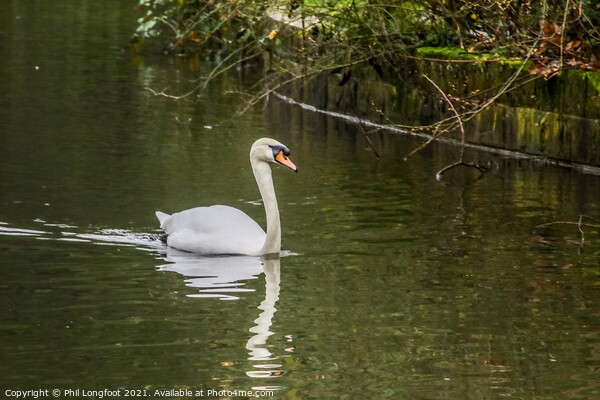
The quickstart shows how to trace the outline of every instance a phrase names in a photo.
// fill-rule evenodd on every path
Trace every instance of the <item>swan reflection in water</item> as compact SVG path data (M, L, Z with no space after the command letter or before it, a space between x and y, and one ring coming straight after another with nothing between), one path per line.
M263 271L263 262L261 258L248 256L215 256L205 257L190 253L177 250L169 247L167 251L166 264L156 267L160 271L169 271L176 272L186 277L185 282L186 286L200 289L196 294L188 294L188 297L203 298L217 298L221 300L236 300L240 298L234 294L245 292L253 292L253 289L245 288L244 281L257 279Z
M274 315L277 310L275 306L280 294L280 257L223 256L217 257L203 257L174 249L168 247L166 260L168 263L156 267L160 271L171 271L176 272L186 277L184 281L188 287L199 288L198 292L186 296L197 298L216 298L222 300L236 300L240 298L236 295L246 292L253 292L253 289L245 288L244 281L257 279L263 272L265 276L265 297L258 307L261 311L254 321L255 325L249 330L252 334L246 345L252 365L252 370L246 372L247 376L254 378L277 378L283 376L286 372L278 361L290 354L274 355L267 344L268 339L273 333L270 329ZM269 385L252 387L256 390L282 390L284 386ZM286 352L292 352L293 348L286 348ZM290 335L287 341L291 341Z

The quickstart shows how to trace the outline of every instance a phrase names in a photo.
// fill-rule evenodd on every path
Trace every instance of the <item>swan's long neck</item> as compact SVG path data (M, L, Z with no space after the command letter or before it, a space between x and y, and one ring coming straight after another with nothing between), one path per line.
M279 211L272 178L271 169L269 165L265 162L252 159L251 162L254 175L258 185L265 209L267 226L265 242L261 251L261 255L268 254L279 253L281 246L281 232Z

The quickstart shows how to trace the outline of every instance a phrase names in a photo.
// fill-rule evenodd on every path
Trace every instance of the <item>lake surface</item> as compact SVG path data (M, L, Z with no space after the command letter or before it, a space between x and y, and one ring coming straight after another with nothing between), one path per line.
M373 139L383 155L377 160L359 129L351 124L276 100L236 117L241 96L222 94L244 90L244 82L225 75L200 95L177 101L152 94L147 88L181 94L195 85L205 66L134 51L127 43L137 20L136 1L4 2L0 7L0 313L0 389L5 398L20 390L60 389L60 397L86 397L93 390L134 390L155 398L193 398L185 392L155 392L187 389L204 398L246 398L256 395L285 399L566 399L598 399L600 388L600 176L470 151L465 156L491 167L482 177L465 167L451 170L438 182L436 172L457 159L459 149L436 143L404 161L421 140L384 132ZM264 225L264 213L248 162L248 147L260 136L273 136L289 147L299 172L273 167L283 226L283 255L279 260L244 257L202 258L164 248L154 213L217 203L238 206Z

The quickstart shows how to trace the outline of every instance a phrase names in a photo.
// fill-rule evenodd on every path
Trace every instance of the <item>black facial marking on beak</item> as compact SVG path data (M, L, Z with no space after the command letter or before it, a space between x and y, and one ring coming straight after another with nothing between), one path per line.
M280 152L283 152L283 155L288 156L290 156L291 153L287 147L283 145L275 145L271 146L272 145L268 146L272 149L274 159Z

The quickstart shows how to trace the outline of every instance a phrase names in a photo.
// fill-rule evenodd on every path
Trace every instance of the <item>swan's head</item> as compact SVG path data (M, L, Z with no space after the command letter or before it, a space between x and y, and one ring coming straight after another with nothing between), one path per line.
M273 139L267 138L262 138L253 143L250 153L251 160L261 161L269 163L278 163L292 169L295 173L298 170L294 163L290 160L290 150L283 144Z

